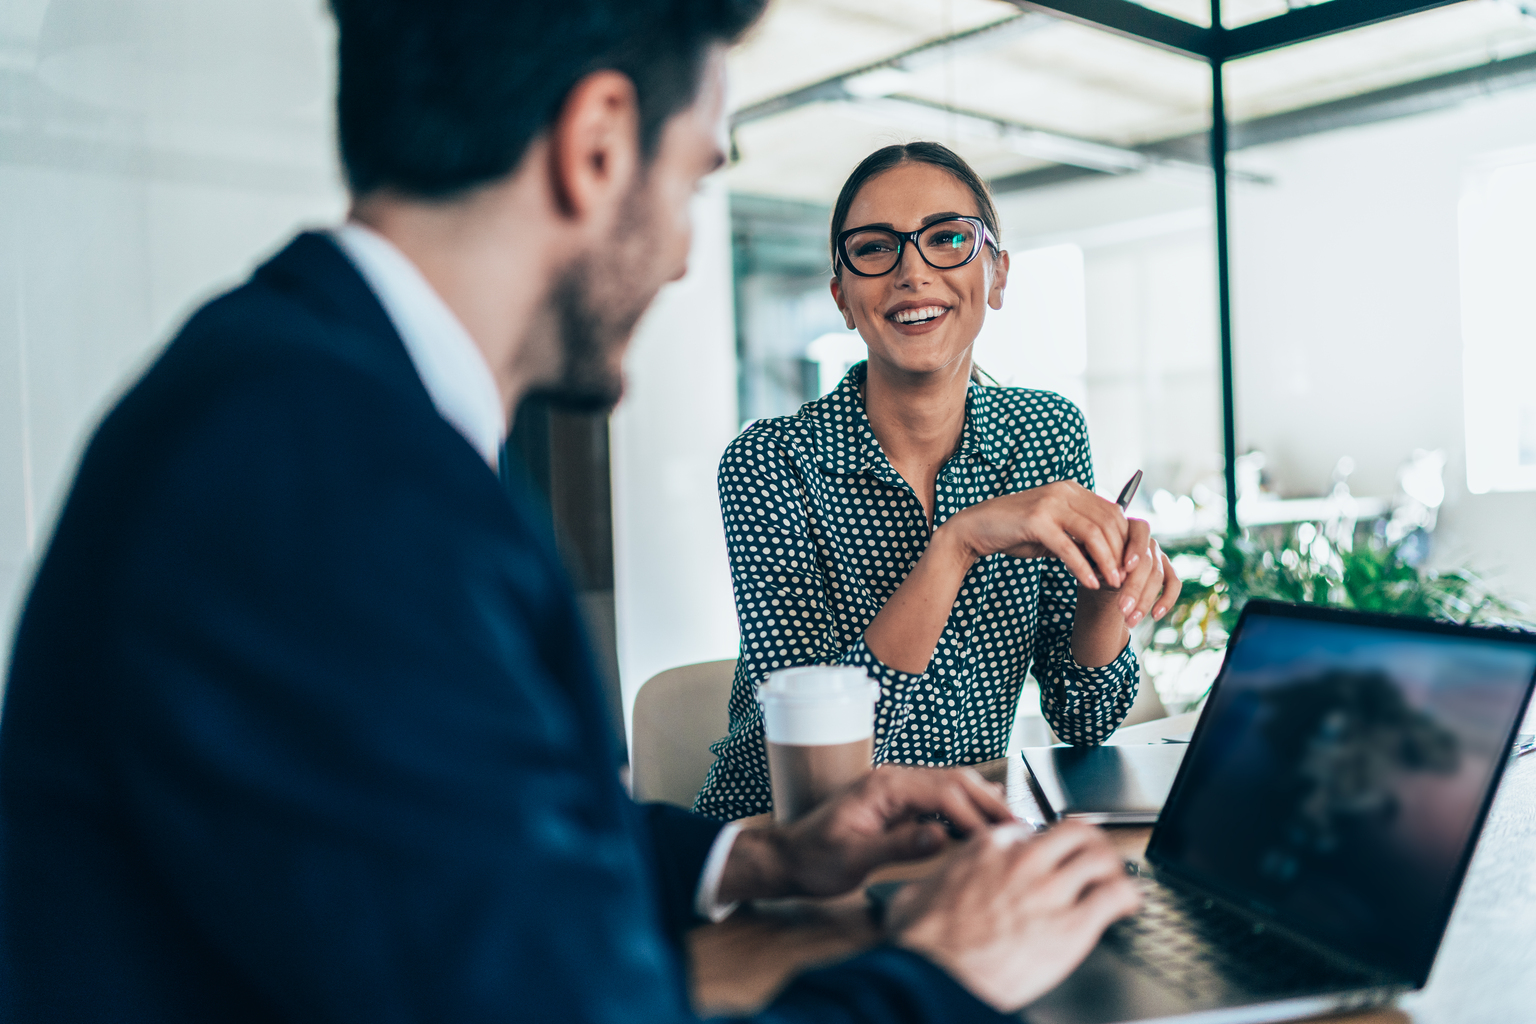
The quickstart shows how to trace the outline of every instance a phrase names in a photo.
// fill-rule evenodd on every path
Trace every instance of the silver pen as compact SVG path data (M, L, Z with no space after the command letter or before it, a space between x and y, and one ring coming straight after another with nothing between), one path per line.
M1116 503L1121 508L1122 512L1126 511L1138 488L1142 478L1142 471L1138 469L1122 489Z

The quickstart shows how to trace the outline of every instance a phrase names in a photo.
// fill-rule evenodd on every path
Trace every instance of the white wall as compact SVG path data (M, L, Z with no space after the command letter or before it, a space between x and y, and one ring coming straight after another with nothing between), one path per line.
M1115 179L1092 179L1049 189L1002 195L998 204L1005 240L1016 259L1000 322L1010 315L1020 361L1015 382L1064 392L1082 407L1088 422L1099 491L1114 494L1138 467L1146 472L1145 494L1162 487L1184 494L1201 478L1220 473L1219 397L1209 182L1186 176L1138 175ZM1064 390L1052 368L1058 356L1040 350L1019 307L1060 298L1057 288L1043 295L1031 275L1030 254L1067 243L1082 249L1086 347L1080 391Z
M1536 142L1536 89L1488 97L1444 112L1305 138L1246 152L1242 159L1275 175L1275 186L1236 188L1232 208L1238 429L1241 444L1262 447L1283 489L1316 492L1326 488L1334 461L1346 454L1359 466L1351 482L1356 493L1392 493L1397 465L1416 448L1445 450L1447 495L1437 536L1436 559L1502 575L1502 585L1512 595L1536 602L1536 493L1471 495L1466 489L1457 210L1466 166L1483 154Z
M627 724L631 720L635 692L654 673L683 664L737 656L738 632L716 486L717 462L737 430L737 396L728 197L724 181L718 176L708 181L694 205L694 240L687 277L665 287L638 329L628 357L626 396L612 418L611 436L618 655Z
M125 38L88 48L70 49L73 31L87 44L89 25L55 20L44 40L45 20L89 5L15 0L0 9L0 86L8 116L0 125L0 558L0 611L4 624L0 669L8 658L11 622L89 433L107 407L202 299L238 281L300 225L335 221L345 208L331 139L329 50L332 28L320 5L296 0L186 0L138 5L148 39Z
M346 204L335 161L330 104L332 27L321 3L300 0L132 0L150 38L92 50L94 65L42 44L48 0L14 0L0 8L0 89L13 118L0 122L0 479L0 603L7 659L11 620L87 437L106 408L202 300L240 280L298 227L338 221ZM737 426L728 215L723 182L711 182L699 201L690 277L668 288L639 331L630 360L630 394L613 420L618 642L627 705L644 678L671 665L736 655L736 623L715 489L716 462Z
M1459 306L1458 209L1464 168L1484 154L1536 143L1536 89L1488 97L1438 113L1302 138L1237 154L1236 165L1272 175L1273 184L1237 183L1231 196L1238 446L1265 450L1277 489L1286 494L1323 493L1340 455L1355 459L1354 492L1391 495L1398 466L1416 448L1445 450L1447 498L1437 535L1436 559L1442 564L1468 564L1495 577L1507 595L1536 603L1536 493L1471 494L1466 491ZM1137 176L1093 179L999 198L1005 240L1013 250L1072 241L1084 248L1088 334L1087 414L1100 476L1117 482L1131 464L1162 465L1183 486L1221 468L1209 187L1196 179Z

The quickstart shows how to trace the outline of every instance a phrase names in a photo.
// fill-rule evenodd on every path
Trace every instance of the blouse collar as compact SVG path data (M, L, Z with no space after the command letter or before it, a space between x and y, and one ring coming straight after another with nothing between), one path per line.
M827 472L844 475L871 474L889 484L900 485L903 481L883 452L868 420L860 390L867 376L867 363L862 361L851 368L836 388L825 397L806 406L800 415L810 418L815 461ZM973 381L967 387L965 422L958 448L952 460L968 454L995 466L1001 463L997 433L995 396L986 388Z

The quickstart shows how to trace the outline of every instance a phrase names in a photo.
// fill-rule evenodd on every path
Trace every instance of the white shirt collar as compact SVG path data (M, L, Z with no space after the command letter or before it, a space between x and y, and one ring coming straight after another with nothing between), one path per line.
M356 222L349 222L329 232L377 297L402 340L416 370L439 413L466 438L494 470L498 467L499 453L506 436L507 424L494 379L483 355L462 324L409 258L382 235Z

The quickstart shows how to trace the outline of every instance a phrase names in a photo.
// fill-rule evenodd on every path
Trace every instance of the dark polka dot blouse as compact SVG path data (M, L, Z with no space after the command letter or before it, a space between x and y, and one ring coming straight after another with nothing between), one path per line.
M875 726L875 761L928 766L975 763L1004 755L1021 689L1031 666L1040 685L1042 712L1058 735L1071 744L1094 745L1106 738L1126 715L1135 695L1138 666L1130 646L1111 664L1093 669L1078 665L1069 650L1077 584L1060 561L995 554L978 561L966 577L927 671L917 676L882 665L865 644L862 634L925 550L930 535L921 501L886 459L869 425L860 394L866 366L862 362L827 396L789 416L755 422L729 445L719 468L719 490L741 632L741 647L729 704L729 734L710 748L717 756L694 806L701 814L731 820L772 809L761 716L754 692L774 668L811 664L862 665L881 686ZM1017 388L985 387L970 384L965 422L959 448L937 475L934 526L972 504L1068 478L1093 488L1086 428L1078 408L1055 393Z

